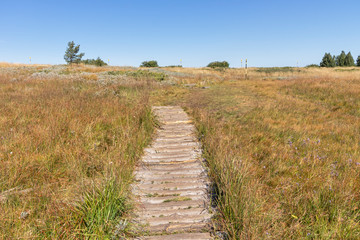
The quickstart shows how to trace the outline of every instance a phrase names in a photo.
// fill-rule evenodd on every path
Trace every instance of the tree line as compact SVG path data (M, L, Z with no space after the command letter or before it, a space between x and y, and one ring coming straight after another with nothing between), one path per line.
M65 52L64 59L68 64L78 64L80 63L101 66L108 65L99 57L96 59L90 59L82 60L82 57L86 54L82 53L79 53L80 49L80 45L75 45L74 41L70 41ZM214 68L229 68L229 63L226 61L216 61L208 64L207 67ZM142 67L159 67L158 63L154 60L149 60L151 61L145 61L139 66ZM167 66L170 67L182 67L181 65L177 65L175 66Z
M353 56L352 56L350 51L346 54L343 50L340 55L336 56L326 52L320 64L320 67L337 67L335 66L344 67L348 67L355 66L355 62ZM358 56L356 63L357 66L360 66L360 56Z

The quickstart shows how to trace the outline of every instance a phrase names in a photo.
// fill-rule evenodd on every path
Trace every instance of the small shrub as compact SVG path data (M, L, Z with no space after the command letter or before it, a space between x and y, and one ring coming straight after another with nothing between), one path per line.
M142 67L159 67L157 61L153 60L149 61L147 61L141 62L143 63L139 66Z
M311 65L307 65L306 68L317 68L321 67L317 64L309 64Z
M229 63L226 61L221 61L223 62L217 61L213 62L212 62L207 65L207 67L214 68L229 68Z
M87 65L103 66L104 66L108 65L99 57L96 59L90 59L82 60L81 63L83 63Z

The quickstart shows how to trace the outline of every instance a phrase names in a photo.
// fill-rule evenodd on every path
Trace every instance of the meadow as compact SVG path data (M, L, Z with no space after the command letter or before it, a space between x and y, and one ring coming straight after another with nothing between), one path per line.
M250 68L245 75L245 69L182 68L178 67L146 69L111 67L28 65L4 64L0 65L0 183L0 237L5 239L28 238L44 239L125 238L136 234L131 220L132 202L130 187L134 167L142 154L142 150L150 141L156 122L150 111L150 105L180 105L193 117L213 184L213 200L219 210L214 220L215 230L226 231L230 239L360 239L360 150L360 68Z
M217 220L218 228L228 231L230 239L358 239L360 235L360 197L359 193L360 181L360 154L359 150L360 138L360 76L358 68L328 69L302 69L275 68L271 69L249 69L247 80L243 69L229 69L224 71L208 70L199 70L204 75L215 74L219 77L197 81L199 76L187 80L196 84L186 88L168 87L155 97L156 101L166 104L181 104L194 118L204 150L204 157L208 163L210 176L213 181L219 212ZM198 70L185 70L195 75Z
M134 164L142 152L142 148L148 144L153 128L153 121L148 102L148 93L150 88L146 79L102 78L92 72L100 70L95 68L36 66L3 66L0 75L0 204L0 239L75 239L94 238L103 239L112 236L122 237L124 228L120 223L122 218L130 209L128 188L131 181Z

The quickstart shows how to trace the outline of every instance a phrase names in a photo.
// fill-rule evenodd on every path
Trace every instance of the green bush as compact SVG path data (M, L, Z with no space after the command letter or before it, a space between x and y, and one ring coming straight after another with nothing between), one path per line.
M357 66L360 66L360 56L358 56L357 61Z
M96 59L89 59L83 60L80 62L88 65L103 66L108 65L99 57Z
M321 67L317 64L311 64L304 67L308 68L316 68Z
M139 66L142 67L159 67L157 61L153 60L149 61L147 61L141 62L143 63Z
M223 62L217 61L213 62L212 62L207 65L207 67L214 68L229 68L229 63L226 61L221 61Z

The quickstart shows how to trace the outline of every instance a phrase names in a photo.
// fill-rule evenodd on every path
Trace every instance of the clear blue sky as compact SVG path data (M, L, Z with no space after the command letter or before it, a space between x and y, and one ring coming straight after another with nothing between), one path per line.
M355 59L360 53L360 27L359 22L360 0L252 0L245 1L219 0L101 0L94 1L66 0L31 0L0 0L0 61L26 63L32 58L32 63L65 64L63 57L68 42L72 40L79 44L81 52L85 52L85 58L93 58L100 57L105 60L110 59L110 65L138 66L144 60L157 60L160 65L178 65L181 59L185 67L198 67L206 65L211 61L220 60L227 60L232 67L239 67L241 59L248 58L249 66L296 66L298 61L300 66L319 62L326 51L337 55L342 50L351 51Z

